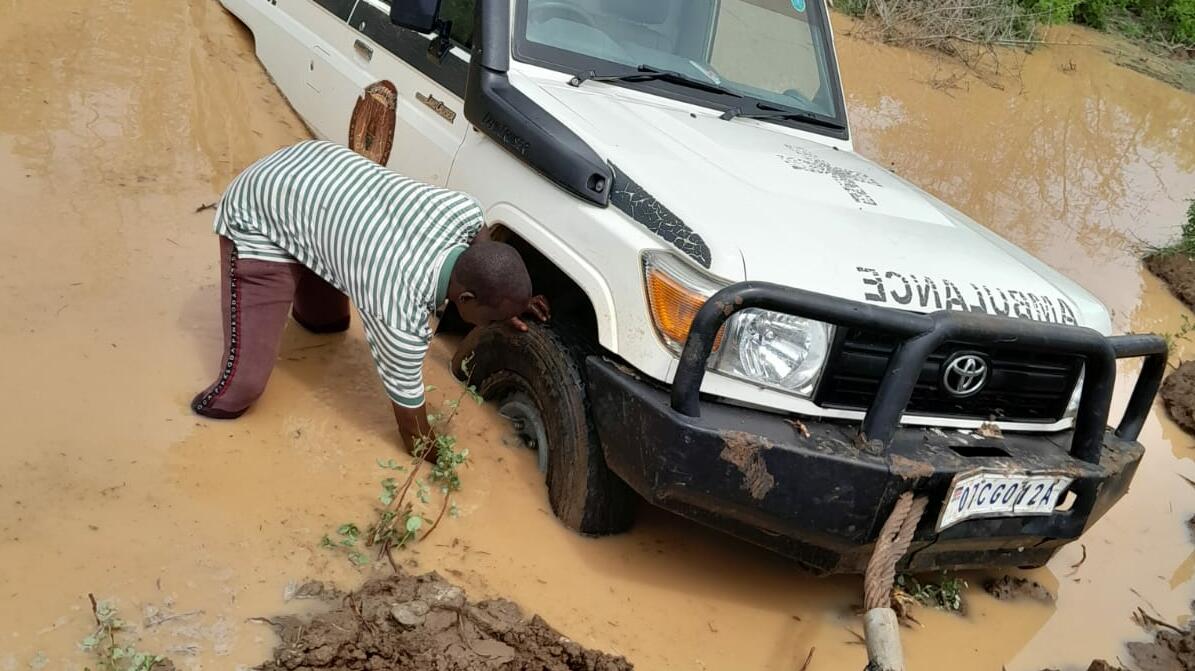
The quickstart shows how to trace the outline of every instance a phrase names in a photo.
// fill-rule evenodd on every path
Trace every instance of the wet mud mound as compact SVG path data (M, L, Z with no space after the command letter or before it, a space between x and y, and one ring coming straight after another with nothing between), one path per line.
M1128 644L1128 650L1136 665L1142 671L1195 671L1195 628L1182 632L1164 630L1157 633L1153 642L1133 642Z
M432 573L419 576L402 575L368 582L361 589L340 599L329 611L309 618L287 617L270 620L282 640L272 659L258 668L264 671L311 671L318 670L353 671L395 670L476 671L484 670L623 671L634 667L623 658L585 648L563 636L537 616L526 617L515 603L500 599L470 603L462 590Z
M1143 641L1131 642L1126 645L1132 663L1131 668L1137 671L1195 671L1195 623L1184 630L1148 617L1145 624L1156 630L1153 641ZM1122 667L1100 660L1092 662L1087 671L1129 671Z
M1162 386L1161 395L1168 413L1176 423L1188 433L1195 434L1195 361L1189 361L1184 363L1167 377Z
M1176 423L1188 433L1195 434L1195 362L1186 362L1168 376L1161 390L1161 395L1167 410ZM1195 311L1195 260L1183 253L1158 253L1145 257L1144 262L1147 268L1165 282L1173 293L1191 309ZM1195 204L1191 211L1195 215Z
M1190 308L1195 311L1195 260L1182 253L1157 253L1145 257L1144 262L1147 269L1166 282L1172 292Z

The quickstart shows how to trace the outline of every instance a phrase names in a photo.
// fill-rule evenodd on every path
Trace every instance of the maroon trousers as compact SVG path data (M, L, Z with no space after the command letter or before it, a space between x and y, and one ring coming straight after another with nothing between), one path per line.
M300 264L238 259L234 243L221 235L219 240L222 276L221 288L225 346L218 378L192 400L192 408L197 414L218 419L232 419L240 416L262 395L277 358L282 334L290 312L301 326L314 333L335 333L347 330L350 318L348 298L313 272Z

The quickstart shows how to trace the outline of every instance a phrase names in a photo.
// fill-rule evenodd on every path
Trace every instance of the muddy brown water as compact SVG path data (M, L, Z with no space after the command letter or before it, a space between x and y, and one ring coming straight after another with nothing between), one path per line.
M316 576L352 588L366 575L316 545L320 536L343 521L366 519L380 474L373 461L395 455L392 422L359 332L327 340L290 330L268 394L254 411L234 424L197 421L185 406L219 358L215 242L202 203L212 202L238 169L306 133L254 59L250 37L212 0L20 3L8 0L0 3L0 345L4 356L0 405L0 671L26 669L43 655L48 669L80 669L86 659L75 645L90 629L86 593L112 598L137 623L150 608L193 615L146 630L143 648L171 652L182 669L231 669L264 661L275 640L269 628L245 619L311 608L282 598L288 582ZM852 39L840 18L839 49L859 149L979 219L1086 286L1111 307L1117 330L1176 331L1187 313L1136 260L1137 241L1161 242L1177 230L1187 197L1195 195L1195 97L1111 64L1098 49L1056 46L1018 57L1020 76L1003 78L1003 90L971 80L943 88L952 66L933 57ZM455 432L475 450L460 499L461 516L405 557L414 570L439 569L477 597L510 597L584 645L628 656L641 669L793 669L817 646L811 669L859 669L866 655L848 630L861 629L851 607L862 599L857 578L809 579L779 557L650 509L628 535L602 540L580 539L553 521L532 455L515 448L491 408L468 407L456 421ZM972 575L967 618L921 611L925 627L904 637L911 669L1079 668L1083 659L1123 656L1122 641L1141 636L1128 614L1140 605L1171 622L1183 621L1195 592L1195 553L1184 524L1195 512L1195 492L1177 474L1195 478L1194 444L1156 410L1141 436L1148 450L1130 495L1083 538L1087 561L1079 544L1068 547L1047 568L1026 574L1058 592L1057 605L997 602L978 589L983 576ZM445 345L435 347L428 381L448 389ZM1096 41L1091 33L1061 30L1055 40Z

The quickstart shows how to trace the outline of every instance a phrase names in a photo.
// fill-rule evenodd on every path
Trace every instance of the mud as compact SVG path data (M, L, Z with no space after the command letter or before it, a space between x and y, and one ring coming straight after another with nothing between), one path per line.
M1134 671L1195 671L1195 623L1184 629L1154 620L1142 623L1148 629L1154 631L1153 641L1133 641L1126 645L1128 656L1133 662L1130 668ZM1129 670L1102 660L1092 661L1088 671L1127 671Z
M1140 671L1195 671L1195 627L1183 631L1174 631L1166 629L1156 632L1154 642L1131 642L1127 646L1130 655Z
M913 480L932 476L935 472L933 466L928 463L913 460L898 454L893 454L888 459L890 472L907 480Z
M998 600L1007 601L1025 598L1051 604L1055 601L1054 595L1038 582L1024 578L1011 576L1005 576L999 579L984 582L984 590Z
M1114 39L1106 50L1117 64L1157 79L1177 88L1190 92L1195 92L1195 59L1189 49L1187 54L1168 53L1160 49L1154 49L1122 39Z
M266 613L307 613L317 600L287 598L287 583L309 575L349 592L374 575L317 546L322 535L372 512L381 476L374 462L399 456L391 414L360 329L329 339L288 328L277 368L259 405L235 423L198 421L186 407L220 355L218 272L210 211L194 211L215 200L240 169L307 134L255 59L253 39L213 0L57 0L3 3L0 16L0 293L1 319L0 452L0 669L26 669L32 660L48 658L46 669L81 669L89 662L76 646L94 625L85 609L87 592L113 599L131 621L148 606L203 614L147 629L137 647L168 654L183 671L248 667L268 659L277 642L269 628L245 620ZM923 53L852 40L834 18L855 147L1072 277L1111 308L1113 331L1176 332L1191 314L1137 259L1137 243L1169 243L1195 189L1195 98L1120 67L1088 46L1053 46L1018 55L1019 72L996 88L955 75L950 64ZM606 539L579 538L554 520L533 456L503 443L517 443L491 407L465 404L452 429L473 454L458 501L460 512L405 559L450 577L478 598L509 597L587 646L627 656L641 669L793 671L815 646L811 670L862 668L866 663L851 606L860 600L858 578L811 579L771 553L643 504L632 531ZM1088 558L1079 569L1080 544L1064 547L1048 567L1023 574L1058 593L1056 605L996 601L969 575L968 618L925 609L902 638L909 667L920 670L1076 668L1078 660L1125 658L1124 642L1141 636L1127 615L1146 598L1162 618L1178 623L1195 597L1195 556L1185 522L1195 513L1188 477L1195 479L1195 449L1159 405L1141 434L1147 450L1129 494L1084 535ZM429 383L450 390L449 349L437 340L425 371ZM1138 366L1122 364L1112 411L1120 412ZM1091 42L1087 31L1058 31L1051 41ZM1176 355L1192 357L1195 347L1178 342Z
M1182 364L1167 376L1160 392L1166 409L1170 417L1189 434L1195 434L1195 361L1189 361ZM1195 260L1181 253L1151 254L1144 259L1145 266L1165 283L1169 290L1189 308L1195 308Z
M722 460L732 464L739 470L742 476L742 488L756 499L761 499L775 486L775 479L768 470L761 452L771 448L770 442L759 436L743 432L726 431L721 434L725 445L719 455Z
M562 635L537 616L526 617L517 605L504 599L470 602L461 588L450 584L432 572L417 577L406 574L373 580L343 598L332 609L310 617L287 616L271 621L282 641L270 661L257 668L263 671L300 671L334 669L339 671L394 670L480 671L496 669L538 671L628 671L634 667L623 658L587 649Z
M1145 266L1152 272L1167 283L1169 288L1188 308L1195 309L1195 260L1183 254L1177 253L1168 254L1151 254L1144 258Z
M1185 362L1167 376L1162 386L1160 393L1169 416L1188 433L1195 434L1195 360Z
M1087 667L1086 671L1125 671L1119 667L1110 664L1103 660L1095 660ZM1042 671L1059 671L1055 669L1048 669Z

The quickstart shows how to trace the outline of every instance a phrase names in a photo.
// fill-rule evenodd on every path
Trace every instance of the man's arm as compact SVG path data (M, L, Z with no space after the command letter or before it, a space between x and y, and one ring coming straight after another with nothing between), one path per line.
M410 408L392 402L392 407L402 440L410 453L415 456L416 447L420 447L434 459L434 443L436 436L427 418L426 405L421 405L416 408ZM425 438L426 442L421 443L419 438Z
M363 310L359 313L378 372L392 405L392 410L404 445L413 455L416 448L423 444L422 438L434 443L435 435L427 418L422 375L422 368L427 349L427 341L423 334L406 332L393 326L385 320L376 318L368 311Z

